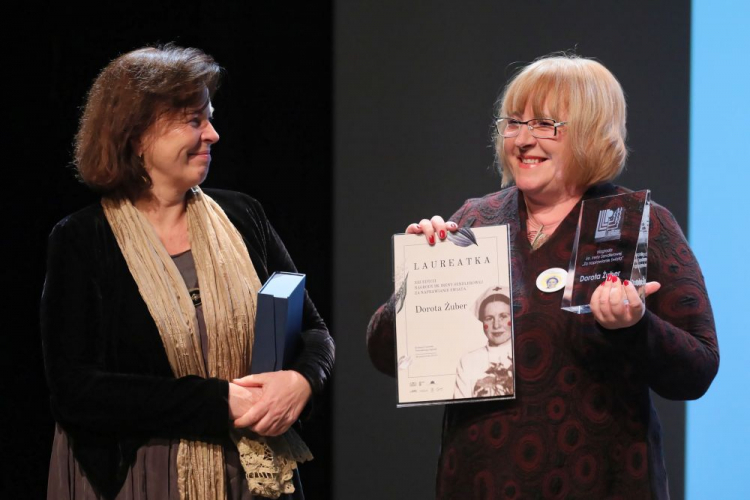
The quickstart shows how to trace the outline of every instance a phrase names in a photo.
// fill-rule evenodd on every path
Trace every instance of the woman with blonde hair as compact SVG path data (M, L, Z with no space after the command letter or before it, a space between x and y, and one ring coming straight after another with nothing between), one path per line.
M660 427L649 389L668 399L696 399L706 392L718 369L719 353L713 317L701 271L677 223L667 209L652 203L649 242L648 276L656 281L646 284L644 303L632 283L609 276L591 297L592 314L577 315L561 309L562 289L536 285L537 277L553 268L568 268L582 200L629 192L611 183L624 167L626 156L626 106L622 88L611 72L598 62L577 56L554 55L532 62L511 79L501 96L496 123L495 146L504 189L466 202L447 222L438 216L409 225L406 233L423 234L431 245L459 227L507 224L510 230L515 348L516 400L446 406L437 481L437 498L669 498ZM375 313L367 333L369 355L378 370L394 375L394 313L392 299Z

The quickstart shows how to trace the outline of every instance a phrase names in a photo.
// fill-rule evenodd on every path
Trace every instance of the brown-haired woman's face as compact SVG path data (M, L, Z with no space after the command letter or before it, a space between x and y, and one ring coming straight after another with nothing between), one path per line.
M185 193L192 187L201 184L207 176L211 160L210 147L220 139L211 122L213 109L209 102L203 109L162 116L147 131L141 141L142 154L145 168L151 178L154 189L174 189Z
M527 126L523 125L517 136L503 139L503 145L504 153L517 186L523 193L532 197L548 194L556 194L565 190L564 178L563 174L569 157L567 134L564 126L557 128L557 135L551 138L537 138L532 135ZM522 116L510 116L521 121L525 121L537 118L551 118L557 121L565 121L567 117L551 116L535 116L532 105L528 102Z
M511 327L512 321L509 303L501 301L494 301L488 303L484 308L481 319L483 324L484 332L488 340L489 346L496 346L507 342L511 336Z

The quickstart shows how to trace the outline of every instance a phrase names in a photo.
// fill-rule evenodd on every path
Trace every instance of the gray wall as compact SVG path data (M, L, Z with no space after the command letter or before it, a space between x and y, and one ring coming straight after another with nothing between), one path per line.
M498 190L500 181L494 170L489 136L494 104L506 81L520 65L550 52L569 49L601 61L619 78L628 96L631 158L620 183L634 189L651 188L654 200L669 207L686 228L689 86L689 37L690 3L686 0L671 2L535 1L431 2L379 0L335 2L334 73L334 325L338 349L334 393L334 493L336 499L425 498L434 497L434 475L439 446L441 407L397 409L395 381L375 371L367 358L364 335L371 313L392 293L390 236L422 217L438 214L449 216L467 198ZM684 404L658 401L667 440L667 456L673 499L683 499L683 462Z

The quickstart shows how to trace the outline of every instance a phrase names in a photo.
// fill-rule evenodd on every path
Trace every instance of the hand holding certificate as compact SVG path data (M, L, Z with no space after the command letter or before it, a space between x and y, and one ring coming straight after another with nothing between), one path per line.
M510 285L509 237L507 226L491 226L480 228L463 228L447 235L447 239L431 245L420 235L400 234L393 237L396 314L398 406L450 403L515 397L515 383L513 359L513 327Z

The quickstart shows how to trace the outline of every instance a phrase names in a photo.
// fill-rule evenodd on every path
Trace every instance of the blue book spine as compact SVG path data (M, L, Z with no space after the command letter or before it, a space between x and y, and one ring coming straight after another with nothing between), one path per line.
M276 370L277 361L275 299L272 295L259 293L257 299L256 321L252 354L252 359L250 370L250 374L256 374L274 371Z

